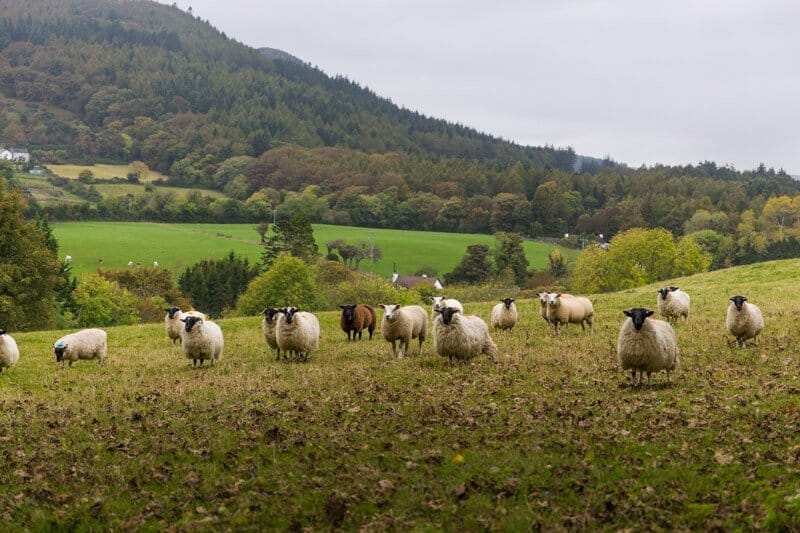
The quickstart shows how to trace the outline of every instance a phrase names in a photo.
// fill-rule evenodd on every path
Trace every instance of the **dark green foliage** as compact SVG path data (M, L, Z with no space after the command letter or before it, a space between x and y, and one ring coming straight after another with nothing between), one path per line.
M492 278L493 272L493 268L490 262L489 257L490 251L489 246L482 244L474 244L468 246L465 254L459 263L452 272L445 274L445 280L446 284L462 283L465 284L478 284L483 283Z
M37 223L23 220L24 201L17 190L7 192L0 182L0 327L10 331L26 329L44 328L52 324L52 315L55 292L60 282L61 265L56 256L57 247L45 219L41 219L38 224L46 230L38 229Z
M226 257L220 260L204 260L186 269L179 278L178 285L182 293L188 297L196 308L213 316L220 316L225 309L234 308L238 297L245 289L250 281L258 275L258 269L256 265L251 265L248 259L239 257L231 251Z
M285 252L304 261L309 262L318 256L319 252L313 236L313 228L304 214L297 214L290 220L281 220L272 226L272 234L267 236L267 225L261 225L258 230L261 237L261 244L264 248L261 258L262 269L269 269L280 254Z
M245 315L255 315L260 313L264 308L269 306L273 307L294 306L304 310L311 310L315 309L319 301L316 284L309 271L307 264L299 258L291 256L287 253L280 253L269 269L259 275L249 284L239 300L237 306L238 312Z
M512 273L514 278L514 282L519 286L523 286L527 280L529 264L524 252L522 245L523 241L522 236L516 233L509 233L501 232L495 234L496 243L493 255L496 275L501 276L509 269Z

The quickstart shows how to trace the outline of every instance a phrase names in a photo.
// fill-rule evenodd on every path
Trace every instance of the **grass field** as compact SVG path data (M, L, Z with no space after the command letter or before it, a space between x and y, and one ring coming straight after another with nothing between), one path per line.
M217 367L194 370L158 324L109 329L109 363L79 362L72 369L57 370L51 348L60 331L16 334L22 353L21 363L0 377L3 422L0 426L0 520L14 528L39 530L164 529L215 531L233 529L457 530L604 529L666 530L799 529L800 523L800 454L798 406L800 391L796 294L800 261L792 260L747 266L672 281L692 295L691 321L676 326L682 362L670 388L663 373L654 376L654 385L631 389L616 362L615 347L623 307L655 304L655 286L592 297L597 315L594 335L570 326L559 339L547 335L535 301L518 301L522 320L513 332L493 334L501 352L496 363L482 356L469 365L448 366L426 341L422 355L393 362L388 345L380 339L349 344L339 330L337 313L320 313L323 335L320 349L307 364L278 363L265 349L257 317L221 320L227 351ZM767 325L759 347L733 349L723 328L728 296L741 292L762 308ZM492 302L467 308L487 318Z
M130 195L145 194L145 185L124 183L114 184L103 183L94 185L97 191L105 198L112 198ZM218 191L202 189L162 186L157 186L154 191L161 192L171 192L181 197L184 197L193 191L198 191L204 196L208 196L214 198L225 198L224 194Z
M177 276L187 267L204 258L221 258L231 249L255 261L259 260L261 251L254 224L180 224L93 222L54 223L54 232L59 242L61 255L73 255L73 273L78 274L96 269L98 259L102 258L104 268L122 268L130 261L150 266L155 259L161 266L172 270ZM482 243L493 245L493 236L479 235L420 232L321 225L314 225L314 233L321 252L325 252L325 243L338 238L354 243L362 240L374 243L383 250L384 259L374 265L374 271L385 276L391 276L394 261L402 274L411 273L420 265L429 264L438 268L440 274L450 271L460 260L469 244ZM523 246L532 267L545 268L548 253L555 247L546 244L529 241ZM577 253L572 250L564 250L567 257L574 258ZM371 270L368 261L362 261L361 269Z
M49 164L45 166L55 175L67 178L77 179L81 171L87 169L92 171L95 178L108 179L115 177L126 178L130 169L130 165L112 165L106 164L82 165L62 164L64 165ZM146 181L152 181L158 179L167 179L167 176L157 171L151 169L148 177Z

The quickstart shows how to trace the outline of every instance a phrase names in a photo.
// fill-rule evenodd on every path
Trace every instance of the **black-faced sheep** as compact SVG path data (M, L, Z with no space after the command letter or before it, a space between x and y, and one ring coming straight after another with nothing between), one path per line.
M421 307L417 305L404 306L399 304L378 304L385 311L381 325L381 332L384 339L392 344L393 356L399 359L404 357L408 351L411 339L419 338L419 353L421 354L422 346L427 334L428 317L426 311ZM396 345L399 340L399 351Z
M445 307L449 307L457 309L462 313L464 312L463 305L457 299L449 298L442 296L434 296L430 298L432 303L431 316L431 321L435 320L438 311Z
M352 340L356 341L356 334L361 341L362 336L362 330L367 329L371 341L376 325L376 315L374 310L370 305L364 304L359 304L355 305L341 305L342 312L340 318L340 327L347 335L350 341L352 331Z
M281 351L277 343L276 331L278 316L281 312L279 309L269 307L264 309L263 313L264 317L262 320L262 331L265 341L268 346L276 351L276 360L280 360L281 355Z
M737 346L744 348L747 340L752 338L757 346L758 342L758 338L764 327L764 320L760 309L754 304L748 302L746 297L737 295L730 298L731 303L728 307L727 312L726 324L728 332L736 338Z
M465 361L473 358L482 353L486 353L494 360L497 355L497 347L491 338L487 324L479 317L472 315L464 315L457 309L446 307L437 312L438 316L434 322L434 344L437 354L447 358L452 365L454 360Z
M675 286L671 286L658 289L657 304L660 315L665 319L669 321L675 321L681 316L688 320L690 309L690 298L688 294Z
M632 383L635 387L640 384L643 374L647 374L649 385L651 380L651 374L663 370L667 372L668 382L671 382L671 374L676 368L679 363L679 354L675 332L670 324L664 321L650 318L655 312L644 308L633 308L622 312L627 316L621 327L617 345L619 363L624 371L630 370Z
M553 324L555 334L559 336L559 326L562 324L579 323L585 332L585 325L588 324L590 328L590 332L593 332L593 316L594 314L592 302L587 298L557 293L550 293L548 296L548 306L547 313L548 321Z
M194 368L199 360L201 368L206 359L210 360L212 367L222 356L224 345L223 334L219 326L214 322L195 315L188 315L180 320L185 324L182 333L182 344L185 356L193 361Z
M9 368L15 365L19 361L20 353L16 342L14 338L7 334L6 330L0 328L0 374L4 368Z
M107 353L107 333L100 329L92 328L83 330L63 336L54 343L54 351L57 362L63 367L66 360L71 368L74 361L85 360L98 359L100 366L104 364Z
M502 330L511 329L515 326L518 320L518 315L516 307L514 303L515 299L510 297L502 300L492 309L490 321L493 328Z
M295 307L287 307L281 310L276 327L276 339L279 349L284 352L284 356L288 353L293 353L296 360L307 361L311 353L318 348L321 334L318 319L314 314L302 311Z

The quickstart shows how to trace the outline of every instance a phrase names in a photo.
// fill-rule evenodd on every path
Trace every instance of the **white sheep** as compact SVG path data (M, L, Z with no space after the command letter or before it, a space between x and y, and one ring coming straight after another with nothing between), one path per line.
M679 352L675 333L671 325L665 321L647 318L655 314L652 310L641 308L633 308L622 312L627 316L620 329L617 348L618 354L618 359L623 371L631 370L631 377L632 385L638 386L644 373L648 374L648 385L651 381L651 374L663 370L667 371L667 380L671 383L671 374L677 367L679 363Z
M540 302L540 315L546 322L549 326L550 323L547 312L548 306L548 302L550 293L546 292L542 292L534 294L539 298Z
M754 304L747 302L747 298L743 296L738 295L730 298L731 304L728 306L726 324L728 332L736 338L737 346L744 348L747 340L752 338L758 346L758 336L762 331L764 327L764 320L760 309Z
M421 354L422 346L427 334L428 316L425 310L417 305L404 306L400 304L378 304L385 311L381 324L381 332L384 339L392 344L393 356L399 359L403 358L409 350L411 339L419 338L419 354ZM396 345L399 340L399 351Z
M516 307L514 303L515 299L513 298L505 298L495 305L491 313L490 321L493 328L502 330L511 329L515 326L518 320L518 315Z
M17 344L13 337L7 334L7 330L0 329L0 373L2 373L3 368L10 368L18 362L20 356Z
M590 300L584 297L580 297L557 293L550 293L548 296L548 302L547 317L549 322L553 324L555 334L559 336L559 327L561 324L580 323L584 332L588 323L591 332L593 332L593 306Z
M682 315L688 323L690 307L690 298L688 294L675 286L671 286L658 289L657 304L659 314L664 318L669 321L677 320Z
M66 263L71 263L73 259L74 258L70 255L66 255L64 261Z
M165 328L168 338L172 339L174 345L176 340L181 341L181 332L184 328L184 324L180 321L185 316L181 309L173 306L165 309L166 314L165 319Z
M184 323L184 328L181 333L181 341L185 356L193 361L193 368L200 361L201 368L205 360L209 359L213 367L215 361L221 359L224 346L224 338L220 327L215 323L200 316L188 314L179 320Z
M276 331L278 316L281 312L275 308L269 307L263 310L264 317L262 321L262 333L265 339L266 344L271 348L277 350L277 355L276 360L280 360L280 349L277 344Z
M447 357L451 365L454 360L466 361L482 353L486 353L494 360L497 355L497 347L490 335L488 326L481 318L473 315L464 315L457 309L446 307L438 311L438 315L434 323L434 344L437 355Z
M154 260L153 262L153 266L154 268L158 268L159 265L157 261Z
M432 303L431 318L431 323L436 318L438 310L439 310L445 307L449 307L459 309L462 314L464 311L463 306L458 300L441 296L434 296L430 298Z
M54 349L56 360L63 368L65 359L71 368L74 361L85 360L98 359L100 365L103 366L107 355L107 333L101 329L92 328L83 330L63 336L54 343Z
M131 260L129 260L127 264L128 269L129 268L132 268L134 266L134 262Z
M287 307L280 310L278 317L275 331L276 335L276 342L279 349L284 352L284 357L289 353L293 353L295 360L307 361L311 353L315 351L319 345L321 333L319 322L314 314L302 311L295 307Z

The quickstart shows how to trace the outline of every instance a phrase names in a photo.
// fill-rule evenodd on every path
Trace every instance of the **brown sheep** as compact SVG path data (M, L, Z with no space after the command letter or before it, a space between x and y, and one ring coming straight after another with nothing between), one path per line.
M356 334L359 340L362 338L362 330L367 329L369 334L369 338L371 341L376 324L376 315L374 309L370 306L366 304L359 304L357 305L341 305L342 313L340 317L340 327L348 336L348 340L351 340L351 331L352 333L352 340L356 341Z

